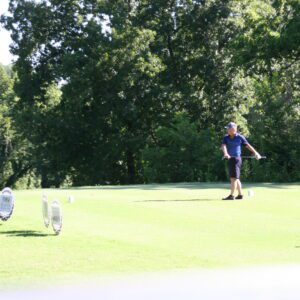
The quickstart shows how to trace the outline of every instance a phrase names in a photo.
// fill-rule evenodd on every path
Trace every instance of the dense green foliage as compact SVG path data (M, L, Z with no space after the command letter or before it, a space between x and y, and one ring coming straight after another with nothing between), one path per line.
M1 139L9 134L16 141L15 154L5 160L13 166L18 161L18 170L30 171L43 187L67 184L79 185L107 183L163 182L205 180L226 180L226 174L219 147L226 123L232 120L237 122L241 130L261 153L269 156L266 162L245 163L244 178L248 180L285 181L300 181L300 84L299 79L300 5L298 0L256 0L252 1L222 0L128 0L64 0L20 1L10 0L9 16L2 17L1 22L11 33L13 41L11 51L17 58L14 67L14 77L9 79L10 87L14 81L15 96L9 87L4 89L3 113L8 119L2 118ZM1 84L5 85L8 80L1 75ZM21 176L17 176L11 183L16 183Z
M16 100L13 90L14 76L10 67L8 66L5 67L0 65L0 182L1 186L8 186L15 185L16 182L21 179L25 180L25 184L28 185L26 182L26 177L31 169L30 159L31 159L29 142L16 130L13 117L14 116L13 109Z
M171 182L194 181L214 181L221 180L226 176L225 171L224 164L220 159L219 141L213 130L204 130L198 131L196 124L190 122L186 116L182 115L177 115L167 127L161 127L156 130L155 134L156 138L154 142L150 142L143 151L145 178L146 182Z

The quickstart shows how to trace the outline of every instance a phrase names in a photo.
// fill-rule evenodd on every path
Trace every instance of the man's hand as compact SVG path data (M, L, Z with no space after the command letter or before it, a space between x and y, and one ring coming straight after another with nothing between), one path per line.
M261 159L261 155L257 152L254 153L256 154L254 154L256 159L259 160Z
M224 159L230 159L230 155L227 153L228 154L224 154Z

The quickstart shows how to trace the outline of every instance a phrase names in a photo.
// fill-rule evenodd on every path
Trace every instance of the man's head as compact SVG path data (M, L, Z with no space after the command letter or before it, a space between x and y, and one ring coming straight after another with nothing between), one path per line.
M225 127L226 128L229 135L232 136L236 134L237 132L237 124L233 122L228 123Z

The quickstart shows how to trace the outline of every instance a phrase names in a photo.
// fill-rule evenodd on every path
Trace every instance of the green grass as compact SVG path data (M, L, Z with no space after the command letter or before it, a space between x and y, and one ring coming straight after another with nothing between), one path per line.
M50 190L46 191L50 199L57 198L62 202L64 217L63 229L60 236L54 236L51 228L46 229L43 224L41 209L41 198L42 190L15 191L16 203L14 214L9 221L0 223L0 242L1 252L0 275L0 286L33 282L42 282L48 280L66 279L82 276L104 275L188 268L215 268L240 265L300 263L300 184L282 185L268 184L252 185L255 195L242 201L222 201L218 199L227 194L228 184L196 184L148 185L122 187L106 187ZM72 204L67 203L67 195L74 195L76 201ZM245 185L245 194L249 187Z

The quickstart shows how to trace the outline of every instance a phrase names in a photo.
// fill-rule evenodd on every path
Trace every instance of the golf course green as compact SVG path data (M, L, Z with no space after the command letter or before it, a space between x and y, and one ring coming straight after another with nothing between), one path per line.
M228 194L228 184L212 183L183 183L179 184L87 187L67 189L29 190L15 191L15 209L11 218L6 222L0 222L0 245L1 249L0 278L0 286L42 282L49 280L66 280L78 277L159 271L180 269L221 268L232 266L271 264L300 263L300 184L251 184L244 186L245 200L225 201L219 200ZM63 210L63 227L60 236L54 235L51 227L44 228L41 209L41 196L44 191L50 200L59 199ZM74 203L67 203L70 195L75 197ZM255 196L247 197L248 190L252 190Z

